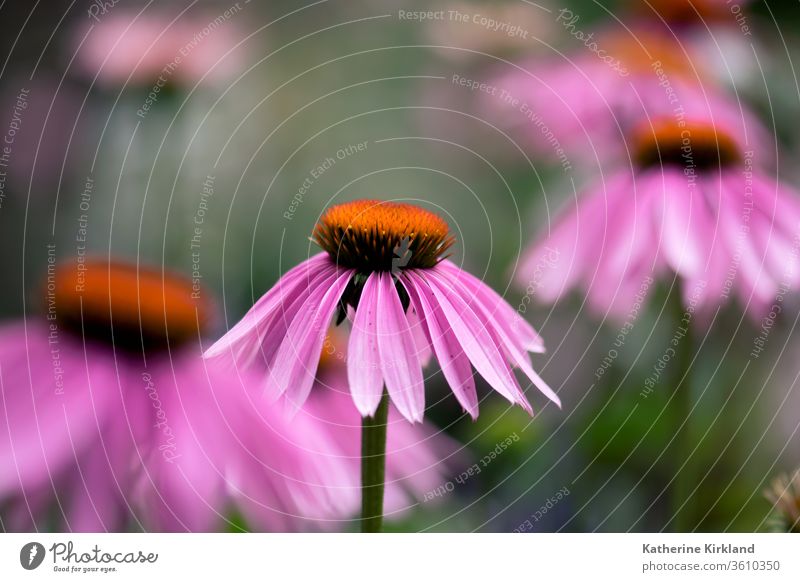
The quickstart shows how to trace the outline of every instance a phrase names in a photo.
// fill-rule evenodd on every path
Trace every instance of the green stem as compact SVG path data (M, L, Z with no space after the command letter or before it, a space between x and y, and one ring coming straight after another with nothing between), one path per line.
M361 477L362 483L362 509L361 532L380 532L383 518L383 506L385 475L385 466L387 426L389 397L385 389L374 417L366 417L362 419Z
M690 429L692 405L692 396L691 367L693 352L693 344L691 330L691 320L686 320L686 311L683 305L681 287L677 282L674 290L675 318L676 332L679 328L684 334L675 349L675 392L673 396L674 439L672 457L675 469L672 497L674 529L677 532L688 532L693 530L695 526L691 492L696 484L690 456L694 447L692 442Z

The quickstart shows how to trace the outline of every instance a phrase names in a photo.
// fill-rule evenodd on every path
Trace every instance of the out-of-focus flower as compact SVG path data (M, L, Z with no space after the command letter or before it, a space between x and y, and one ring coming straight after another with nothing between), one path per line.
M793 475L783 475L776 477L764 492L764 496L775 508L771 525L772 529L781 532L800 533L800 470L796 470Z
M81 531L117 531L131 524L143 529L207 531L224 528L231 509L236 508L253 529L276 531L316 529L354 516L359 502L359 472L349 455L352 435L338 428L350 422L350 414L334 406L316 408L318 414L289 418L281 408L253 393L260 380L246 371L223 369L201 358L197 339L208 319L209 305L198 297L190 282L169 274L101 260L53 266L48 272L45 316L7 325L0 329L0 513L6 530L47 529ZM405 452L388 457L388 471L401 477L432 472L426 447L441 439L424 442L414 426L393 435Z
M625 136L640 119L660 115L680 108L712 117L722 110L731 115L738 113L739 104L730 102L720 94L715 84L707 81L711 77L696 63L677 37L640 28L622 32L595 34L576 29L584 39L590 33L585 50L566 58L553 58L530 61L497 77L491 84L496 90L494 94L483 97L488 115L507 128L512 129L544 155L558 155L561 149L590 158L603 160L626 155ZM565 20L564 26L575 27Z
M385 390L402 415L413 423L421 421L426 407L422 367L433 352L460 405L475 418L479 411L472 369L472 365L497 392L531 412L531 408L512 370L519 367L543 394L558 404L558 398L533 369L527 351L543 352L541 337L498 295L485 284L442 257L454 242L445 221L431 212L409 204L362 200L331 207L317 224L312 239L325 250L288 271L233 328L206 352L206 358L231 358L244 364L258 359L267 366L266 392L286 396L293 407L301 407L310 393L327 329L337 311L339 322L349 315L353 318L348 347L348 376L352 398L362 416L373 416Z
M235 47L240 39L236 19L242 17L235 13L226 18L222 15L210 14L184 15L176 19L165 13L153 12L139 14L115 12L105 17L98 23L91 23L76 34L77 62L84 74L106 85L122 86L129 85L149 87L157 84L159 88L181 84L192 86L202 80L215 81L230 78L241 66L241 51Z
M429 21L427 28L427 35L441 55L452 60L464 60L480 58L479 52L494 56L504 56L523 51L528 54L532 51L542 47L541 42L552 38L554 29L547 13L540 3L536 6L518 2L480 3L465 1L455 1L442 8L442 18Z
M521 286L535 280L537 298L546 302L555 301L575 286L585 290L590 304L600 311L623 318L649 278L675 273L683 280L684 301L698 308L719 306L731 295L736 295L749 314L760 318L780 293L800 281L800 269L795 268L800 226L800 199L792 189L771 179L760 167L758 157L769 148L749 145L741 120L662 117L645 121L630 137L632 166L622 166L565 208L547 235L528 251L517 276Z
M764 67L769 65L772 59L769 51L760 50L747 6L751 1L733 2L726 0L658 0L650 2L632 1L628 4L643 21L636 26L662 29L678 38L696 66L720 84L734 86L741 90L762 83L761 75Z

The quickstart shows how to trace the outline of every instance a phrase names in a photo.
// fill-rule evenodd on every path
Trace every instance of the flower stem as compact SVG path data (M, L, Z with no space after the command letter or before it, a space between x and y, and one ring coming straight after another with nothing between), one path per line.
M681 285L676 283L673 294L675 325L675 332L683 334L675 350L675 374L673 402L674 436L672 458L674 465L674 476L672 499L674 528L676 532L689 532L695 528L693 507L691 497L695 476L692 470L692 460L689 455L694 448L691 439L690 423L692 407L692 392L691 369L693 346L691 330L691 317L683 306Z
M384 390L381 400L374 416L362 418L361 478L362 502L361 532L380 532L383 518L383 506L385 475L385 465L388 411L389 398L388 393Z

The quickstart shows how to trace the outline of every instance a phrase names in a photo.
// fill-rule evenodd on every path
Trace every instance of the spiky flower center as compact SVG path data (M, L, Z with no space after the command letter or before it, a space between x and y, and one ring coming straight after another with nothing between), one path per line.
M675 165L700 169L725 167L735 164L741 160L740 148L733 136L706 122L688 122L678 123L675 119L669 118L643 124L633 135L633 152L638 165L642 167L665 165Z
M328 209L316 225L311 238L341 266L355 269L362 273L385 271L396 273L405 268L430 268L436 265L454 241L444 220L432 212L410 204L370 200L359 200L334 206Z
M68 328L88 336L107 341L113 340L115 346L138 349L145 347L175 345L196 337L205 327L208 317L208 303L200 298L199 290L192 286L191 280L135 265L99 259L91 259L82 263L72 262L61 264L55 268L52 279L48 281L48 313L52 305L58 322Z

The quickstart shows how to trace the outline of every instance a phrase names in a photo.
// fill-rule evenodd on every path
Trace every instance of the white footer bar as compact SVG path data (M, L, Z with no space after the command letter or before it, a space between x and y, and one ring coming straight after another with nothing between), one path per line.
M220 579L230 582L253 580L416 582L443 580L494 582L547 580L608 579L617 582L629 580L800 580L800 536L759 534L395 534L366 535L350 534L1 534L0 539L0 580L77 580L86 579L123 581L160 580L176 575L178 580Z

